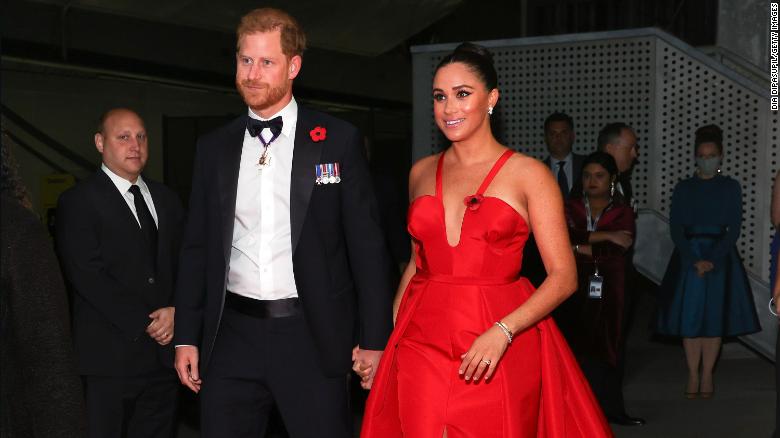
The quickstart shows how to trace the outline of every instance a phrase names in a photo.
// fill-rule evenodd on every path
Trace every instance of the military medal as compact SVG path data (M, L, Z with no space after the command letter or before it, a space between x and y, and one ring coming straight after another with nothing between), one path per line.
M339 183L341 182L340 171L340 167L338 162L336 163L334 163L334 169L335 183Z
M316 185L321 185L322 183L322 172L321 165L315 165L315 169L316 177L315 181Z
M258 161L258 165L262 168L263 168L267 167L270 163L271 158L268 153L268 145L265 145L262 153Z
M322 175L322 184L326 184L330 183L330 176L328 170L328 166L324 164L321 164L320 167L321 167Z
M333 163L329 163L327 164L328 174L328 182L332 184L336 183L336 177L334 173L334 165Z

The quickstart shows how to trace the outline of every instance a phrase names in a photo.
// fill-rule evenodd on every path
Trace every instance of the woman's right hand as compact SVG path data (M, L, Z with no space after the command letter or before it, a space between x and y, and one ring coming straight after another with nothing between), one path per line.
M618 231L606 232L608 240L617 245L627 249L633 244L633 234L627 231L622 230Z
M703 277L705 273L711 271L714 267L713 263L709 261L705 260L700 260L696 262L695 261L694 266L697 271L697 275L700 277Z

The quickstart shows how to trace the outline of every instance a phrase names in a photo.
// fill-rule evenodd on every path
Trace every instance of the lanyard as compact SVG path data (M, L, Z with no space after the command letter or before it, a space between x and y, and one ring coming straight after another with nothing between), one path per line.
M587 196L584 196L584 202L586 211L586 215L587 231L591 232L595 231L599 221L605 212L611 207L612 203L612 198L607 205L597 217L593 220L589 200Z

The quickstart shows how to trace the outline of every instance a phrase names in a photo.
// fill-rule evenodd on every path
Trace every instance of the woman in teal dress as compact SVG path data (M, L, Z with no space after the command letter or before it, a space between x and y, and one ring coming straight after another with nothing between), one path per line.
M720 174L720 164L723 156L722 131L716 125L709 125L696 130L695 149L697 170L695 175L678 183L675 187L671 205L670 228L675 249L660 288L657 332L661 334L682 337L689 373L685 394L687 398L709 398L713 393L713 369L720 350L722 337L742 335L759 331L760 327L746 273L736 248L736 243L740 233L742 208L741 191L738 181Z

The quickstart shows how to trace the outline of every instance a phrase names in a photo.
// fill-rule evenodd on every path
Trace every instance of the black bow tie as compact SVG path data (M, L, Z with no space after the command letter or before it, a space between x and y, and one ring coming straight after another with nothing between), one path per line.
M283 121L281 116L278 116L270 120L260 120L248 117L247 129L252 137L258 137L263 144L266 147L276 139L282 131ZM270 129L272 136L270 140L266 142L260 134L264 128Z

